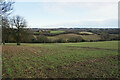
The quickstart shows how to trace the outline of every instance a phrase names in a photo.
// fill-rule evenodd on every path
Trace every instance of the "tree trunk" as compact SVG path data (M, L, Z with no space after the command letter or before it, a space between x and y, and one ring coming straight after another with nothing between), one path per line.
M20 45L20 42L17 42L17 45Z
M3 42L3 45L5 45L5 42Z
M18 27L17 38L17 45L20 45L20 37L21 39L20 35L20 31Z

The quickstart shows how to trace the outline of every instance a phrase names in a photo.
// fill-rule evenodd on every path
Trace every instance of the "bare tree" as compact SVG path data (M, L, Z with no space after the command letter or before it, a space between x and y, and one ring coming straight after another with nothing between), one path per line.
M14 29L14 35L18 46L19 44L20 46L21 39L22 41L22 36L24 35L25 31L25 29L23 28L27 27L25 19L19 16L15 16L10 20L12 20L12 24Z
M0 11L0 15L2 19L1 21L2 25L2 41L4 45L6 43L4 42L8 39L9 31L9 25L8 16L12 13L13 9L13 6L14 2L9 0L10 1L5 0L1 0L0 3L1 10Z
M1 0L0 4L1 8L0 14L3 18L6 17L11 14L13 10L13 6L14 2L12 0L6 1L8 0Z

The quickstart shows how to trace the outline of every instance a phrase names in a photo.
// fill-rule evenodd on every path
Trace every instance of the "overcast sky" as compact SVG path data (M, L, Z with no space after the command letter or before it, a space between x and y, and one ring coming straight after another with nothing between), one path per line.
M19 15L23 17L27 20L28 24L29 27L46 28L62 28L66 27L69 28L87 28L85 27L92 28L117 28L118 26L118 0L73 0L52 0L34 0L34 3L33 0L16 0L14 6L14 10L13 15Z

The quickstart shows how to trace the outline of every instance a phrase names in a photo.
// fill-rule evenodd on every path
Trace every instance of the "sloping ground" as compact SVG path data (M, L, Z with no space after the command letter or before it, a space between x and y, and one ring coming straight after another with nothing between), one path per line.
M94 40L100 40L101 38L99 35L95 34L91 35L81 35L81 37L85 40L89 40L87 41Z
M92 35L94 33L90 32L78 32L81 34L85 34Z
M73 37L78 37L80 35L74 34L64 34L56 36L57 38L61 38L66 39Z
M48 38L52 40L55 40L60 38L66 40L72 37L80 37L80 35L74 34L60 34L60 35L49 37Z
M64 31L50 31L50 33L62 33L66 31Z
M89 35L83 35L71 34L63 34L59 35L50 37L47 37L52 40L59 39L57 38L66 39L64 40L74 37L82 37L83 39L88 41L93 40L100 40L102 38L100 36L95 34Z
M16 46L16 44L8 44L4 46L2 51L3 53L2 57L3 65L3 75L2 73L3 78L115 78L119 77L118 68L118 58L120 57L118 54L118 42L116 41L108 41L104 42L93 42L69 43L65 43L59 44L61 43L39 44L23 44L20 46Z

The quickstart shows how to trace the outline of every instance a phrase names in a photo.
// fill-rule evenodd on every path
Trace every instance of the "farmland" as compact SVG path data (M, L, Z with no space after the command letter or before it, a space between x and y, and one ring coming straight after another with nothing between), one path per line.
M0 13L1 18L0 19L0 34L1 32L0 39L1 45L0 52L1 52L0 59L1 63L0 76L1 77L6 80L19 78L22 80L21 78L34 78L32 79L38 78L42 79L43 78L47 79L52 78L65 78L69 79L76 78L118 78L120 77L119 69L118 65L120 56L118 46L120 39L119 33L120 29L119 29L117 24L118 6L118 1L114 5L107 3L110 5L104 5L104 3L92 3L88 1L87 3L82 3L74 1L70 2L57 1L57 0L47 2L35 1L30 2L28 1L20 1L14 2L14 0L1 0L0 3L1 8Z
M62 33L66 31L64 31L50 31L50 33Z
M22 43L21 46L16 46L16 44L14 43L8 43L1 48L3 48L2 50L3 70L3 75L2 73L3 78L90 78L94 77L99 78L115 78L119 76L118 73L118 41L105 41L101 42L89 42L69 43L37 43Z

